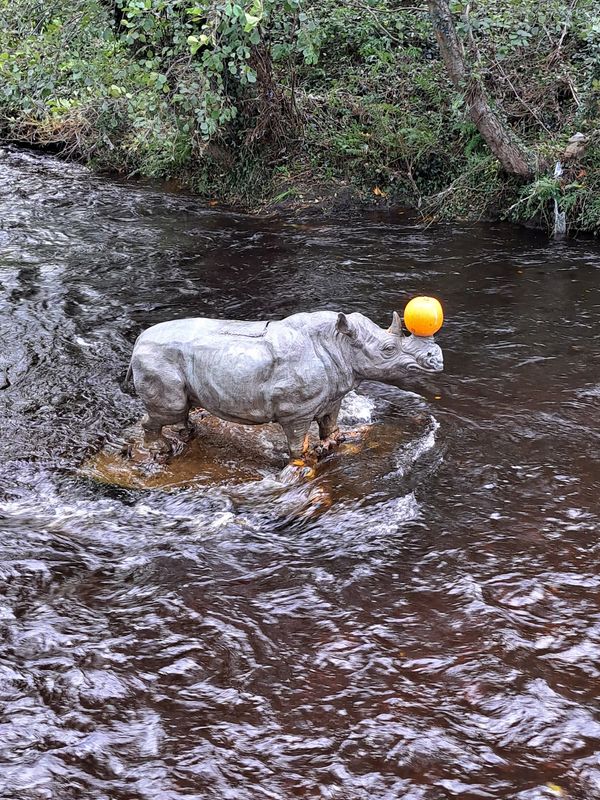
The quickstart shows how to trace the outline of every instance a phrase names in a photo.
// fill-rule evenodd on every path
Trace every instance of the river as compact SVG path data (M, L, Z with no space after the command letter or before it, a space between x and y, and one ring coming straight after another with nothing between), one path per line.
M598 798L600 794L600 432L600 244L591 240L551 243L544 234L496 224L423 226L409 214L377 212L331 216L304 214L256 217L209 208L188 195L94 175L80 166L9 148L0 155L0 513L0 797L4 800L288 800L395 800ZM403 387L365 384L345 402L342 420L351 440L318 465L315 476L286 479L281 439L270 429L205 429L190 469L157 466L153 481L108 479L106 470L143 411L124 373L138 332L159 321L188 316L258 319L317 309L360 311L385 326L414 294L436 294L444 303L446 322L436 338L444 350L445 373L412 378Z

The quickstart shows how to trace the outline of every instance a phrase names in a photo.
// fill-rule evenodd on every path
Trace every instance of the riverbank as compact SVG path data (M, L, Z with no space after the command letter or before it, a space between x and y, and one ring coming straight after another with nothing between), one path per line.
M206 200L250 210L363 206L411 206L426 218L468 221L493 218L552 228L555 208L566 214L568 232L600 232L600 81L597 74L597 53L600 46L600 12L587 0L569 5L552 0L541 9L534 3L480 3L477 10L456 6L457 29L496 110L509 129L535 155L538 171L528 180L506 174L465 112L466 98L454 90L441 60L426 9L398 6L390 0L339 5L332 2L255 2L247 5L213 4L209 13L198 4L166 3L161 0L101 4L92 0L61 0L53 6L10 0L11 18L0 22L0 133L5 141L56 149L64 158L81 160L98 170L177 181ZM559 160L563 173L554 175Z

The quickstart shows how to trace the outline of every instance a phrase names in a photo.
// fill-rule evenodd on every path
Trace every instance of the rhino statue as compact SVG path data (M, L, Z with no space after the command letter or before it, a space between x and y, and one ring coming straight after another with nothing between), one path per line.
M236 321L201 318L184 319L157 324L144 331L135 342L130 366L135 386L147 412L142 421L145 445L161 449L167 444L161 433L164 425L178 426L183 436L190 433L188 410L200 406L221 419L242 424L279 423L286 435L291 459L299 459L306 452L308 428L316 419L322 444L330 447L338 433L337 420L342 399L364 379L395 384L411 371L438 372L443 369L442 351L432 337L403 336L401 319L395 311L391 326L384 330L361 313L318 312L298 313L277 321Z

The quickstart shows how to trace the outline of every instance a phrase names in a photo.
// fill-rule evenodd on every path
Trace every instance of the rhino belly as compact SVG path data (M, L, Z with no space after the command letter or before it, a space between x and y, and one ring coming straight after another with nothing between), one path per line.
M186 359L188 363L187 376L188 390L194 401L214 415L228 421L244 424L260 424L273 421L275 413L273 402L273 360L264 347L259 346L242 347L229 345L221 349L200 349L193 353L191 359Z

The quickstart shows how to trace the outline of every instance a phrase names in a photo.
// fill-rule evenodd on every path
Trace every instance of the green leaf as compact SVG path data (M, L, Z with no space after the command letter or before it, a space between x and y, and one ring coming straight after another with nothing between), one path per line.
M258 25L260 21L260 17L251 15L245 11L245 20L244 31L249 32L254 29Z
M195 55L201 46L200 40L195 35L191 35L187 37L187 42L189 46L191 54Z

